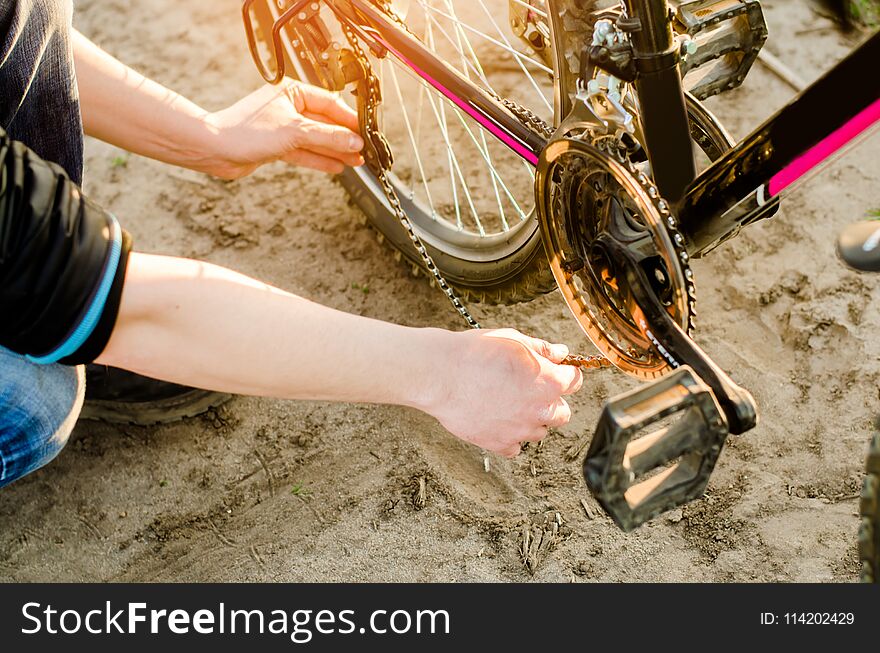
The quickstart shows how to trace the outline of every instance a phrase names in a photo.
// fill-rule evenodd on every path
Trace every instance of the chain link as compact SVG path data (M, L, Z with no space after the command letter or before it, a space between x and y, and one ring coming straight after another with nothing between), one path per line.
M434 280L458 313L471 328L480 329L480 325L460 299L440 271L422 240L415 231L411 222L403 209L395 188L391 182L386 166L379 164L376 173L390 207L405 230L428 271L432 274ZM365 112L367 132L364 137L374 143L381 142L388 146L378 126L377 109L380 101L378 81L370 63L353 30L343 23L343 29L355 55L368 78L363 85L367 93Z
M375 172L391 209L402 226L406 231L414 247L420 256L426 269L430 272L434 280L458 313L472 329L481 329L480 325L461 300L441 272L403 209L395 188L388 175L391 158L390 149L378 125L377 110L381 100L378 80L357 36L351 27L343 23L342 28L356 58L366 78L358 89L365 93L363 122L365 126L365 137L377 151ZM553 134L553 128L531 111L495 94L490 93L515 116L530 128L548 138ZM567 357L560 363L589 369L611 366L611 362L602 355L585 356L572 354ZM407 26L391 11L388 15L409 32Z
M685 330L690 336L694 329L694 318L696 314L696 291L693 272L689 264L690 258L687 252L684 238L677 228L678 224L676 218L672 215L669 205L659 194L658 190L651 180L633 164L626 152L625 148L620 147L616 141L612 142L608 139L599 139L593 143L599 149L625 166L647 193L657 210L663 221L663 226L669 235L674 251L674 256L683 274L688 307L688 318Z

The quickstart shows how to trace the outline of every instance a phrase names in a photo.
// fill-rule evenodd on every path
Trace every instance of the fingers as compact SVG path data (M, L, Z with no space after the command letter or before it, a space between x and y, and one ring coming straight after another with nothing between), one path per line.
M303 117L300 123L296 125L296 131L294 137L296 147L306 149L331 156L335 153L342 154L356 154L364 147L363 139L353 131L343 126L321 122Z
M578 366L560 364L569 354L568 346L560 343L550 343L544 340L531 337L513 329L499 329L483 334L491 337L504 338L518 342L530 350L554 364L548 369L547 365L542 365L542 373L552 379L560 394L565 395L575 393L582 387L583 377L581 370Z
M500 455L510 458L516 457L521 451L521 445L525 442L539 442L545 438L548 434L548 426L541 426L522 436L515 442L509 444L504 447L497 450Z
M339 174L345 170L345 164L337 159L328 157L307 150L297 149L285 155L282 160L289 164L306 167L330 174Z
M323 114L305 111L300 114L314 121L329 124L338 125L339 123L331 118ZM359 134L360 127L357 123L352 130ZM347 124L342 126L349 128Z
M336 158L341 161L346 165L352 167L357 167L364 164L363 156L361 151L353 152L325 151L317 153ZM313 121L328 124L334 124L324 115L305 112L302 115Z
M327 117L333 123L344 126L354 131L358 131L358 113L351 108L336 94L325 89L292 81L290 92L297 110L302 113L320 114Z
M500 329L496 331L498 336L511 339L521 343L533 351L553 362L559 364L569 353L569 348L564 344L550 343L544 340L526 335L513 329Z
M316 152L316 154L337 160L347 166L356 167L363 165L364 161L363 157L359 152L355 153L340 153L328 151L323 152Z
M546 353L542 354L547 358L553 362L559 364L569 355L569 349L565 344L557 343L550 344L545 341L540 341L543 345L543 349Z
M551 361L558 364L569 354L569 350L567 346L563 344L553 344L541 339L535 338L528 336L524 336L522 342L532 350Z
M519 437L517 442L510 443L496 451L501 455L510 458L520 454L521 442L541 442L548 434L548 428L563 426L569 422L571 417L571 409L567 402L561 397L552 404L542 409L536 417L542 425Z
M569 405L564 399L560 397L552 404L544 408L539 412L538 419L545 427L559 427L568 423L571 417L571 410Z
M548 427L541 426L533 431L522 438L522 442L538 442L544 439L548 434Z
M560 394L567 395L575 393L581 388L583 381L583 374L579 367L571 365L556 365L552 372L552 376L558 385L560 390Z

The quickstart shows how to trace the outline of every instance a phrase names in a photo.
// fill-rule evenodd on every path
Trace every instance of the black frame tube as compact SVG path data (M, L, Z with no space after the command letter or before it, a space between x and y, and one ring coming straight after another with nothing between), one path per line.
M646 150L651 164L653 176L661 195L671 202L677 202L695 177L696 173L679 64L680 56L677 43L673 37L666 0L625 0L628 17L638 19L639 27L630 34L638 75L635 83Z
M859 47L707 169L691 184L676 211L679 221L679 229L687 241L688 251L692 256L698 255L743 226L773 214L780 196L771 194L770 180L795 160L874 103L880 98L880 77L876 69L880 59L880 32L877 32Z

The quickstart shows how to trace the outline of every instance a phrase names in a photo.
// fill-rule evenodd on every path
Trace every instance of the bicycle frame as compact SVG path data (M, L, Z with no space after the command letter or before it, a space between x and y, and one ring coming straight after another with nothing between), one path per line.
M871 70L880 60L880 32L877 32L859 47L707 169L691 184L676 210L680 230L688 241L688 252L697 257L732 236L742 227L774 214L780 199L819 167L841 153L880 122L880 76Z
M671 35L666 0L625 0L628 16L640 20L642 27L633 37L635 53L644 62L637 85L647 152L662 194L669 199L682 195L674 204L689 255L698 257L738 232L741 227L776 213L781 196L880 122L880 75L864 73L880 60L880 32L874 34L836 66L694 179L692 152L678 66L678 52ZM275 21L271 40L279 66L273 74L266 69L257 52L249 11L256 0L244 0L243 9L249 44L260 72L267 81L277 83L284 77L284 57L280 51L282 34L308 4L314 11L319 2L330 8L338 20L352 28L377 56L392 55L531 165L535 165L548 141L528 128L507 109L502 102L440 60L417 39L400 27L370 0L298 0L279 16L274 3L268 2Z
M745 226L775 213L781 198L806 177L880 123L880 76L870 74L870 66L880 61L880 31L694 179L692 140L683 93L677 40L673 40L666 0L624 0L627 12L621 24L628 29L637 74L627 76L635 79L642 140L659 192L670 204L669 224L685 239L682 258L701 256ZM658 514L702 494L728 433L748 432L758 422L755 400L711 360L676 322L655 295L646 272L632 252L611 237L604 243L626 283L630 314L639 318L641 328L676 371L632 392L606 402L584 463L584 477L590 490L621 528L629 530ZM319 56L330 46L325 25L306 25L325 5L379 57L393 56L532 166L537 164L549 142L520 121L503 103L440 60L372 0L296 0L281 16L274 0L262 7L273 17L272 40L277 68L271 73L260 61L248 12L256 0L245 0L243 8L252 53L265 80L278 83L284 76L283 45L292 63L301 58L320 68ZM568 121L591 128L595 123L578 115L578 105L570 106L571 71L556 69L556 109L561 126L551 147L575 145L561 141ZM345 54L340 51L337 66L316 75L335 89L362 78L363 68L344 70ZM711 78L715 93L741 82L752 60L743 58L732 75ZM732 5L703 0L689 7L710 12L698 25L714 25ZM288 22L299 20L302 24L293 34L312 41L304 45L287 33L288 44L281 43ZM572 32L590 45L589 22ZM557 37L559 17L550 15L551 37ZM753 58L761 44L752 39L746 47ZM657 429L660 419L676 415L677 421ZM759 8L751 1L748 8L763 23ZM368 179L372 174L365 165L358 174ZM595 166L606 160L596 149ZM663 467L665 471L647 477L649 471ZM559 69L563 57L556 56L553 65ZM716 49L725 55L728 41ZM308 70L296 63L302 78ZM646 428L654 431L636 439Z

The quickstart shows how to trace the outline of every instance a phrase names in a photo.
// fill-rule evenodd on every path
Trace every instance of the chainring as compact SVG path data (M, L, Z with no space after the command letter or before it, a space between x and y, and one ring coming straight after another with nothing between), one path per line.
M628 308L626 281L602 242L610 238L624 245L636 257L652 284L654 292L674 320L687 332L691 331L695 305L695 287L683 238L676 228L676 220L650 179L629 160L616 139L608 137L594 139L589 133L579 138L561 138L550 142L541 155L535 182L537 211L544 244L552 272L569 308L588 337L610 362L626 373L644 379L658 378L670 369L667 362L638 327Z

